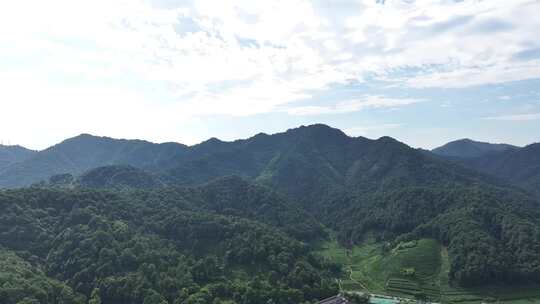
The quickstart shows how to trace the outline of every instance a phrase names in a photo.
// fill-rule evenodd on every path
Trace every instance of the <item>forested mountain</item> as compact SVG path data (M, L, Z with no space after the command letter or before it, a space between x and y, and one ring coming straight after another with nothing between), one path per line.
M24 161L13 164L0 172L0 187L15 187L26 186L44 180L54 175L67 173L77 175L94 168L109 165L131 165L141 168L149 168L165 160L181 154L186 150L186 146L175 143L154 144L149 142L138 140L121 140L104 137L97 137L86 134L69 139L36 154Z
M473 141L467 139L451 142L441 147L432 150L431 152L446 159L457 163L463 166L474 170L497 178L510 184L518 186L536 195L540 195L540 144L537 143L526 146L522 148L505 144L492 144Z
M23 161L30 157L38 152L30 150L20 146L10 146L0 145L0 172L7 167L12 164Z
M178 186L168 186L156 180L154 176L140 169L122 166L108 166L91 170L76 178L68 174L52 176L47 183L40 183L34 186L39 187L52 187L58 189L101 189L129 191L134 190L144 190L135 193L148 200L165 200L172 204L181 204L185 209L196 211L214 212L219 214L243 217L259 221L283 230L296 238L308 241L326 238L326 233L318 220L304 210L299 203L289 199L267 187L248 181L236 176L225 176L197 186L188 187Z
M78 176L68 173L54 175L43 181L33 184L33 186L48 187L63 188L67 189L74 188L93 188L117 190L142 189L146 189L162 187L166 186L159 176L145 170L128 165L110 165L91 169Z
M271 300L275 303L301 303L327 297L337 292L337 287L331 277L340 269L312 254L306 244L283 232L295 224L289 221L310 223L310 218L273 198L271 193L256 186L250 186L238 180L226 180L195 189L164 189L149 191L116 192L78 189L69 190L36 188L0 191L0 243L2 259L0 263L0 303L139 303L143 304L182 303L266 303ZM235 183L234 196L248 198L245 202L249 207L236 209L235 201L228 196L230 183Z
M82 187L95 188L114 188L118 189L129 188L154 188L164 186L164 183L160 181L159 177L143 170L132 166L122 165L113 165L109 166L99 167L88 171L82 174L77 180L78 184Z
M519 149L508 150L502 153L490 154L481 157L463 160L460 163L466 166L487 174L495 176L508 182L519 186L540 196L540 143L535 143Z
M72 190L49 190L35 189L4 192L22 198L15 203L24 207L12 209L22 214L37 207L41 216L53 214L58 222L72 211L55 212L34 203L42 199L48 205L49 195L68 196L101 217L118 216L109 219L125 221L137 236L150 233L166 240L158 246L180 246L182 254L188 255L202 250L200 242L219 247L217 256L223 256L222 244L229 236L217 240L207 235L191 235L189 231L176 234L172 228L160 229L158 223L168 218L175 230L190 225L189 217L215 228L214 222L246 221L290 238L310 243L325 236L321 223L335 232L342 245L349 246L361 242L366 234L374 235L377 241L393 244L399 241L424 237L434 238L447 248L450 255L450 281L467 286L498 283L540 282L540 205L537 199L525 192L455 163L412 148L389 137L373 140L361 137L353 138L336 129L323 125L311 125L272 135L259 134L249 139L225 142L214 139L189 147L171 144L165 146L136 141L98 140L110 143L115 149L105 149L99 158L94 154L77 157L84 150L74 143L71 149L65 149L66 143L60 144L64 151L71 151L79 172L91 169L92 164L107 162L131 166L108 166L92 170L76 178L61 174L52 179L50 185L69 184ZM35 218L5 218L6 228L37 232L42 229L25 227ZM66 281L72 274L67 266L61 270L51 271L52 278ZM8 248L19 252L47 242L36 242ZM81 292L76 283L69 283L74 290L88 296L92 290L88 286ZM37 165L50 151L38 158L39 154L26 162ZM101 200L81 198L88 193L98 194ZM38 219L44 226L54 222L51 218ZM178 238L190 246L184 248L176 243ZM181 210L180 219L172 218L177 209ZM91 275L79 274L89 280L96 276L93 271ZM158 287L151 288L170 300ZM160 179L158 184L146 183L154 178ZM64 218L60 229L69 229ZM17 239L22 243L27 236L22 234ZM118 211L114 207L119 200L122 206ZM241 249L230 247L231 254ZM311 264L320 273L326 271ZM73 172L73 167L60 172ZM311 299L304 293L303 299ZM108 187L112 192L101 190ZM92 191L84 188L99 188Z
M162 172L174 184L197 184L217 177L236 174L270 186L306 203L309 209L314 203L334 198L344 193L361 193L409 186L468 183L483 179L480 175L448 162L431 157L411 148L387 136L374 141L363 137L351 138L339 130L323 125L314 125L290 130L286 132L272 135L260 134L249 139L221 144L215 153L192 153L200 148L196 146L191 147L185 155L177 158L162 168Z
M291 130L275 135L259 135L247 140L220 144L217 154L207 153L198 158L191 154L189 158L179 158L176 167L166 171L178 183L197 183L214 176L238 174L275 188L298 201L321 221L338 232L339 239L345 244L359 243L366 232L375 232L379 239L389 241L410 235L434 237L448 247L451 253L451 279L460 284L473 285L504 281L513 282L521 280L540 279L540 259L533 257L533 253L540 252L539 215L540 206L536 200L518 190L496 184L484 176L455 164L429 156L388 137L373 140L349 137L340 131L320 124ZM485 242L474 242L481 237Z
M235 176L231 176L217 179L200 186L187 188L179 187L169 189L182 197L184 201L197 202L190 208L220 213L218 214L237 216L256 220L278 228L299 239L307 241L316 240L327 237L323 227L314 217L302 209L299 203L289 199L264 186L252 183Z
M440 147L433 149L432 152L437 155L448 157L459 158L474 158L486 155L487 154L501 152L505 151L518 149L518 147L512 145L506 144L496 144L488 143L484 142L474 141L470 139L462 139L450 142Z

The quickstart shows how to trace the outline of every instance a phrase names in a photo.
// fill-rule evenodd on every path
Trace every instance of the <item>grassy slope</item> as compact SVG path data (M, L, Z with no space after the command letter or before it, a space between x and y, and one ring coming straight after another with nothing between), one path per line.
M445 303L459 303L468 304L499 300L503 303L540 303L540 286L515 287L503 286L497 286L468 289L450 286L448 275L450 264L447 250L432 239L422 239L410 244L401 244L390 250L385 254L382 249L382 244L367 241L351 249L347 249L338 245L335 238L321 245L319 253L327 258L344 266L345 273L341 280L341 286L344 290L361 291L366 291L405 297L413 297L415 293L423 293L434 301ZM404 275L402 269L414 269L414 275Z

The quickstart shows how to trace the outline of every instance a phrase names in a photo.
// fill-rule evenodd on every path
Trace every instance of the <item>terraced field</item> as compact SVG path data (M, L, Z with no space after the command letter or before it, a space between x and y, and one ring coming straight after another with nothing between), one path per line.
M386 290L387 291L389 291L403 294L416 295L420 294L422 291L421 287L415 282L408 280L404 279L392 278L387 281Z
M349 255L350 255L349 251L345 248L339 245L335 239L332 240L321 245L320 254L332 261L338 263L342 265L345 272L343 277L338 279L341 287L343 290L358 291L367 291L367 289L351 277L350 272L352 266Z
M331 260L341 264L345 272L340 281L342 290L377 293L409 298L426 298L435 302L469 304L487 302L501 303L532 304L540 304L540 286L511 287L507 286L494 286L481 288L469 289L451 286L448 277L450 265L447 249L432 239L421 239L416 241L399 244L394 248L385 252L382 244L369 241L350 249L343 248L334 240L321 245L320 253Z

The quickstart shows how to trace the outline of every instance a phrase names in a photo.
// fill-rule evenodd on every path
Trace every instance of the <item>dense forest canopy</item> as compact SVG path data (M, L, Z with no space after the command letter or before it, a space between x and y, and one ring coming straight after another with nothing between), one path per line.
M0 193L0 207L4 211L0 218L0 243L3 254L16 262L3 266L3 275L8 277L9 284L0 285L0 303L15 303L19 301L50 303L86 303L85 299L110 303L265 303L271 299L276 303L300 303L329 296L337 292L337 287L331 277L340 271L339 267L328 263L311 253L308 245L270 224L279 224L269 219L267 225L241 216L223 215L210 211L192 210L191 206L194 202L181 199L176 191L116 193L104 190L60 190L32 188L28 189L4 191ZM68 293L66 300L59 300L63 293ZM297 229L309 227L309 222ZM273 216L270 206L268 216ZM21 272L29 273L19 278ZM16 280L22 282L14 286Z

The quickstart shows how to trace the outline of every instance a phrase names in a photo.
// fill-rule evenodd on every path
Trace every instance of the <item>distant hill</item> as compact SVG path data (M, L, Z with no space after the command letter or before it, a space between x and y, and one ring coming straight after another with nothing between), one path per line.
M506 144L495 144L484 142L474 141L470 139L462 139L450 142L440 147L433 149L432 152L437 155L441 156L457 158L474 158L482 156L490 153L499 152L518 149L518 147L512 145Z
M487 174L495 176L508 182L522 187L540 196L540 143L535 143L519 149L514 149L495 154L489 154L481 157L464 160L461 163L466 166Z
M93 168L110 165L130 165L141 168L151 168L163 161L178 156L185 152L186 146L175 143L156 144L140 140L132 140L114 139L106 137L99 137L83 134L76 137L68 139L54 146L35 154L23 161L11 165L0 172L0 187L15 187L26 186L49 178L54 175L67 173L77 175Z
M0 172L7 167L15 163L23 161L27 159L37 153L36 151L30 150L23 147L17 145L11 146L0 145Z
M494 177L500 180L520 187L536 195L540 195L540 143L531 144L522 148L505 144L493 144L473 141L468 139L465 139L451 142L441 147L432 150L431 152L436 155L445 159L455 162L468 168Z

